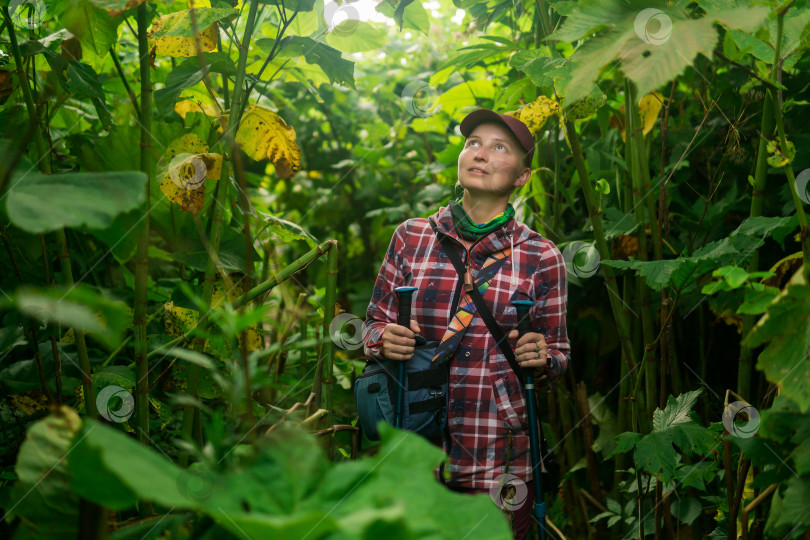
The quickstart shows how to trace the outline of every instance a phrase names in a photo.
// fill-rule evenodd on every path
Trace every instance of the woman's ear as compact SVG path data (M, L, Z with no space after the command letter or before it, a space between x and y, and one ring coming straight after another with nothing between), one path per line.
M513 185L517 188L522 186L528 182L531 177L531 168L525 167L517 177Z

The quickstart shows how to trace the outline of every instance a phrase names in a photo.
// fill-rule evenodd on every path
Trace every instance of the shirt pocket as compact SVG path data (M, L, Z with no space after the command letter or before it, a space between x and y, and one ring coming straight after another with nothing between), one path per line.
M511 381L505 378L494 379L492 383L496 406L498 413L512 431L520 431L528 428L528 420L526 419L525 402L519 387L514 387L514 379Z

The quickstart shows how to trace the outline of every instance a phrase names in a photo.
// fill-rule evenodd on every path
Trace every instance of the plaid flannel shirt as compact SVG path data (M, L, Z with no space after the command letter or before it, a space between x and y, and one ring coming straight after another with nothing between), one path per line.
M450 362L448 425L450 437L444 449L449 456L450 481L461 487L488 490L497 485L497 477L506 472L509 431L514 439L508 471L527 482L532 480L527 410L521 384L481 317L477 313ZM538 389L548 389L569 365L570 349L566 327L567 279L563 256L554 244L515 219L473 244L468 253L454 228L449 206L444 206L431 217L438 229L456 240L463 262L470 258L473 276L489 255L511 245L512 254L491 283L483 297L506 335L517 326L516 310L509 302L519 299L532 301L531 316L534 331L543 334L547 343L550 369L546 382L538 381ZM386 324L396 323L397 303L395 287L413 286L419 289L413 294L412 317L419 325L423 336L429 340L440 340L447 327L460 278L425 218L407 220L396 229L377 278L363 327L364 351L368 359L383 359L378 344ZM509 340L513 350L517 340Z

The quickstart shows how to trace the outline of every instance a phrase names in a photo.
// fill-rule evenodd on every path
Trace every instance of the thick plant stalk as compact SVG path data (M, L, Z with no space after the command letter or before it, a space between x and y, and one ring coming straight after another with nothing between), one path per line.
M330 326L334 317L338 267L337 262L338 256L337 243L333 243L327 255L327 260L323 330L323 337L330 336ZM319 402L321 408L328 411L325 417L325 425L331 425L332 419L333 393L333 365L334 345L331 339L324 339L322 350L323 360L321 374L321 390Z
M137 7L137 24L139 49L141 94L140 115L141 136L140 141L140 168L147 175L146 194L145 226L138 240L135 264L134 287L133 345L135 354L136 376L136 416L138 427L138 438L142 444L149 446L149 368L146 324L148 277L148 256L150 223L151 144L152 92L147 31L149 22L146 3Z
M604 261L612 258L605 238L604 229L598 205L597 198L589 179L575 129L572 121L566 121L564 125L566 138L569 144L573 159L580 178L580 182L593 228L596 246L600 256ZM605 284L609 292L609 299L624 357L629 363L629 370L635 366L635 354L630 342L630 337L628 323L624 313L617 287L615 274L611 266L601 265L605 276Z
M792 199L796 208L800 229L800 240L802 245L804 274L805 278L810 278L810 230L804 210L802 201L797 193L795 176L791 164L787 163L784 168L788 179ZM778 95L771 90L772 94L771 102L780 143L780 147L786 154L788 149L784 126L780 100ZM777 21L777 34L775 56L775 71L778 71L780 62L781 40L783 34L784 18L787 8L778 12Z
M639 245L638 258L642 261L647 261L647 236L645 230L644 210L640 203L643 196L642 189L642 169L646 168L645 154L642 150L643 142L640 138L639 118L635 92L631 82L625 79L625 107L627 114L627 124L626 129L628 149L630 160L627 164L631 174L633 190L634 211ZM640 303L642 326L645 347L649 345L655 340L649 290L642 276L636 276L636 289ZM656 403L657 385L657 372L655 360L655 354L651 351L644 366L645 376L645 401L647 414L651 416ZM650 219L651 229L655 227Z
M34 135L38 153L38 163L43 173L47 174L51 173L50 161L47 157L48 151L41 131L39 127L40 123L28 83L28 79L23 66L16 35L7 6L3 6L2 10L9 36L18 76L30 121L35 126ZM74 328L75 341L79 358L79 366L82 372L82 383L85 400L85 408L88 415L94 419L98 417L95 400L95 394L92 384L91 373L84 332ZM65 286L72 288L74 283L66 237L64 229L57 229L56 234L60 264Z
M229 116L226 131L230 136L238 125L240 120L239 112L243 101L246 97L243 92L243 87L249 47L255 22L258 5L258 0L251 0L243 38L241 43L233 94L231 113ZM223 161L222 178L217 184L213 209L211 231L209 241L214 252L218 252L221 240L223 211L230 181L227 161ZM203 304L210 308L216 271L216 264L214 260L209 258L205 274L202 298ZM184 439L190 440L194 426L195 408L190 406L184 410L182 433ZM193 365L189 371L189 377L187 389L192 398L196 399L200 370L199 366ZM200 335L205 335L208 327L208 317L201 317L197 325ZM194 343L196 350L202 352L204 347L205 339L197 339ZM184 467L188 465L188 453L184 451L180 456L180 465Z
M770 92L766 92L764 97L759 141L749 217L757 217L762 215L767 178L767 140L774 127L773 112ZM737 394L746 398L750 397L750 386L753 356L753 349L743 345L741 348L737 384ZM759 270L759 250L754 250L746 270L750 273ZM742 335L747 335L754 323L755 317L751 315L744 315Z

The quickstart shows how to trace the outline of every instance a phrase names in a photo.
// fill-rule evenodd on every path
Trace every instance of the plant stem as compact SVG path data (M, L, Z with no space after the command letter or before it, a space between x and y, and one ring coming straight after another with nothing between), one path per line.
M152 92L147 31L149 20L146 3L137 7L137 22L140 69L141 101L139 120L141 128L140 147L140 168L147 175L146 194L145 225L138 240L135 261L134 290L133 347L135 353L136 375L136 415L138 426L138 438L142 444L149 446L149 365L146 320L147 315L148 257L150 224L151 144L152 103Z
M802 246L804 275L806 279L810 279L810 228L803 208L803 204L796 190L796 182L791 163L789 161L785 166L785 170L788 180L792 199L796 208L800 229L800 239ZM783 121L780 93L772 94L771 104L774 114L777 131L779 136L780 147L786 156L788 152L788 146ZM783 34L784 18L787 8L780 11L777 17L777 33L775 53L775 69L778 74L780 62L781 40Z
M136 114L139 118L141 117L140 108L136 97L128 81L117 56L117 54L113 47L110 47L110 54L117 72L127 92ZM143 54L140 51L140 40L139 43L139 54ZM143 79L141 82L143 88ZM141 58L141 62L143 62L143 58Z
M566 121L564 125L565 133L579 177L594 232L595 242L601 259L606 260L612 258L606 241L596 195L590 182L574 126L571 121ZM616 283L615 273L611 267L602 264L602 269L605 276L605 285L609 292L609 299L617 330L625 359L629 362L628 368L632 370L635 365L635 354L631 346L627 320L624 314Z
M644 217L644 209L641 205L642 200L642 170L647 169L646 154L643 147L642 130L640 125L637 101L637 95L633 86L629 79L625 79L625 109L627 114L626 135L630 161L627 165L631 173L633 191L634 211L639 245L638 258L642 261L648 261L647 248L646 221ZM650 292L642 276L636 276L636 289L640 303L643 335L646 348L655 340L650 302ZM651 416L656 403L657 385L657 372L654 352L651 351L650 357L644 365L645 377L645 401L647 416ZM657 222L650 213L650 226L654 231ZM647 201L652 201L651 197L646 197Z
M338 255L337 242L335 242L327 254L327 260L323 330L323 337L330 336L330 326L334 317L337 281L338 263ZM333 396L332 394L334 377L333 376L333 365L334 345L332 339L324 339L322 350L324 361L322 365L321 380L322 386L320 398L320 407L328 411L325 420L326 426L331 425L332 419Z
M233 137L233 133L239 124L240 117L239 113L243 99L243 85L247 63L247 55L255 22L258 5L258 0L251 0L243 38L240 48L234 87L232 106L225 131L226 137ZM213 251L218 253L222 232L223 212L230 182L227 161L223 161L222 176L217 186L214 198L210 242ZM217 270L215 260L209 257L206 269L202 298L203 303L210 308L215 276ZM182 435L185 440L191 440L194 424L195 408L189 405L184 411L182 429ZM187 391L195 400L197 397L198 380L200 375L200 366L194 365L190 368ZM206 335L208 327L208 318L202 315L197 325L200 335ZM179 460L181 467L186 467L188 463L188 451L182 451ZM196 351L203 352L205 339L195 339L194 343Z

